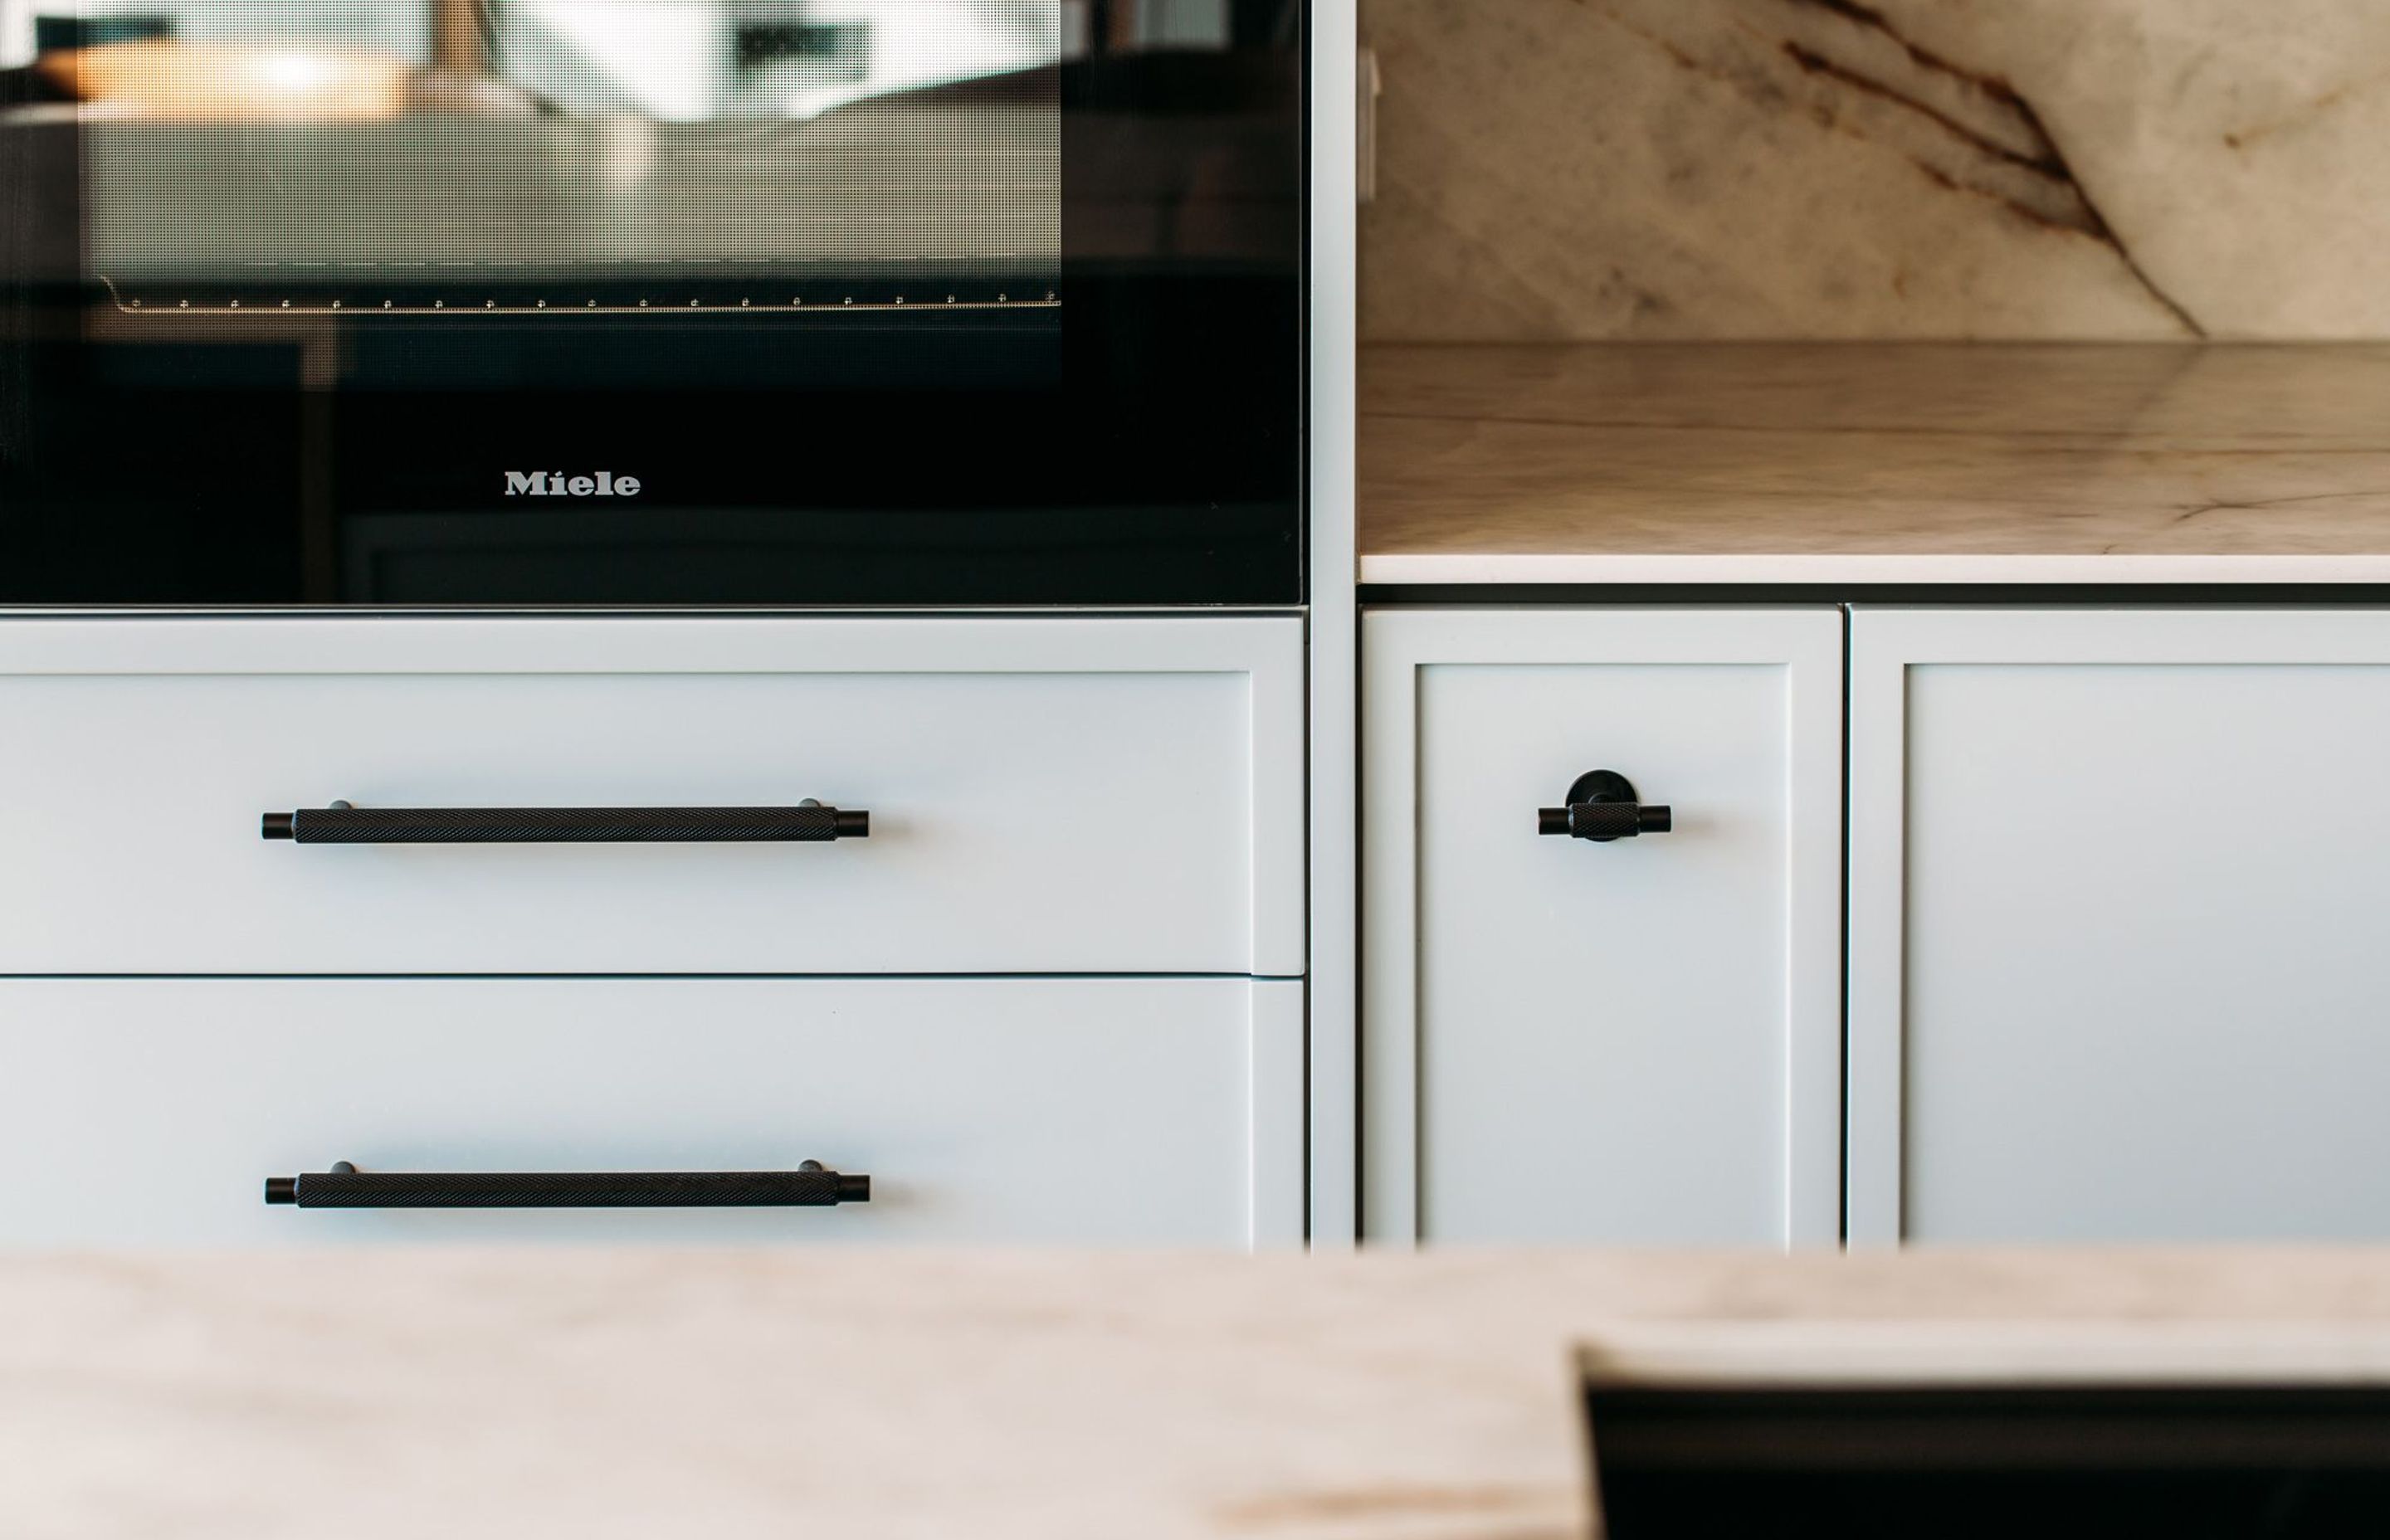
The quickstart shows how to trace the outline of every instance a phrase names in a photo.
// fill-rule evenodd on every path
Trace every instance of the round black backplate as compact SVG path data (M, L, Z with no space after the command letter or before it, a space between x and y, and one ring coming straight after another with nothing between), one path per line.
M1566 803L1623 802L1639 802L1635 787L1623 776L1611 770L1594 770L1580 776L1571 784L1565 798Z

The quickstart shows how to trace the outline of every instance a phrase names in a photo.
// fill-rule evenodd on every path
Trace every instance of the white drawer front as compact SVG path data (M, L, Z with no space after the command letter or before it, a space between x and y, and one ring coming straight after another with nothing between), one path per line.
M1365 618L1365 1222L1384 1241L1767 1244L1831 1242L1837 1236L1840 620L1831 610L1767 611L1381 611ZM1538 833L1538 809L1562 806L1574 780L1594 769L1623 774L1644 802L1672 807L1673 829L1604 842Z
M359 1242L1071 1242L1241 1246L1299 1239L1303 1184L1301 984L1226 980L939 981L20 981L0 982L0 1155L18 1174L0 1200L0 1244L247 1247ZM873 1181L869 1202L818 1208L355 1210L266 1205L263 1183L353 1161L364 1173L787 1171L808 1160Z
M1298 973L1302 972L1301 634L1290 619L1212 619L8 621L0 632L0 973ZM810 799L870 814L869 838L826 843L318 845L262 840L261 815L349 802L362 808L786 806Z

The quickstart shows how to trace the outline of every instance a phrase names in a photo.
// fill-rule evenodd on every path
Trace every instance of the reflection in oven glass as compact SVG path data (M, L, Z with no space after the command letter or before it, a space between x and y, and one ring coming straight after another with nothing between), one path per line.
M1060 260L1060 103L1052 66L1088 39L1085 8L1030 0L0 0L0 65L23 61L80 124L87 269L124 308L574 311L704 307L1049 305L1058 300Z

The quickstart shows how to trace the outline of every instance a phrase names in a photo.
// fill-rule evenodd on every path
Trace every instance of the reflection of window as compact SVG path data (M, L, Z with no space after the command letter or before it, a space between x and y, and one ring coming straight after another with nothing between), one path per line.
M783 71L812 81L860 81L867 75L869 26L860 21L820 24L747 25L739 29L735 42L735 66L742 85L761 74Z
M1145 46L1221 47L1229 40L1228 0L1139 0L1126 6L1136 28L1136 39Z
M133 24L143 37L169 36L184 41L301 41L369 49L417 63L429 61L430 0L0 0L0 68L29 63L37 51L126 39L120 30ZM62 33L81 33L80 41L52 42Z
M867 92L872 71L872 28L867 21L842 20L827 22L748 22L737 30L734 51L734 83L725 106L725 115L750 117L809 114L816 104L832 105Z
M38 54L118 43L168 38L173 34L173 19L167 15L147 12L86 17L45 15L32 17L33 47Z
M1280 17L1289 17L1301 0L1061 0L1063 54L1072 58L1085 54L1167 49L1217 50L1233 45L1248 47L1273 45L1291 42L1291 31L1281 35Z

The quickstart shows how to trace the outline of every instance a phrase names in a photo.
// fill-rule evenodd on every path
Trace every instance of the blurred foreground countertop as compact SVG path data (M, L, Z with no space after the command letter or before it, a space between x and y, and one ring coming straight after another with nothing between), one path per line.
M1571 1350L1642 1331L1848 1330L1843 1323L2134 1323L2179 1337L2187 1361L2272 1334L2301 1344L2302 1362L2390 1373L2390 1251L1934 1252L1783 1258L1726 1254L1458 1252L1329 1257L548 1251L0 1258L0 1529L16 1540L520 1537L870 1535L884 1540L1171 1540L1200 1535L1351 1540L1557 1540L1584 1534L1588 1507Z
M2390 582L2390 346L2375 344L1682 344L1382 345L1364 348L1360 368L1360 579L1366 584L2368 584Z

